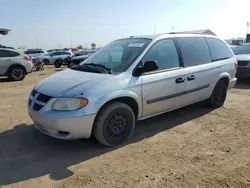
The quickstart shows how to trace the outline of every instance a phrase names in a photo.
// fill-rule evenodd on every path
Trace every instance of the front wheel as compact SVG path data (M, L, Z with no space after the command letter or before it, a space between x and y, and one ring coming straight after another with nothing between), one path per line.
M119 145L123 143L130 138L134 130L135 124L135 116L132 109L126 104L119 102L113 102L103 107L99 113L95 122L93 132L96 139L99 143L107 147Z
M226 81L220 80L216 85L213 92L208 101L209 105L210 106L214 108L218 108L223 106L226 99L227 93L227 84L224 82Z

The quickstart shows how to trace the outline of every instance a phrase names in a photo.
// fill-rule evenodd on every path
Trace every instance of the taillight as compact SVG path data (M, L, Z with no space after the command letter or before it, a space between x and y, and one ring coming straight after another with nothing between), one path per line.
M235 65L235 70L237 70L238 66L238 62L236 61L234 65Z
M23 59L27 61L30 61L30 58L28 56L24 56Z

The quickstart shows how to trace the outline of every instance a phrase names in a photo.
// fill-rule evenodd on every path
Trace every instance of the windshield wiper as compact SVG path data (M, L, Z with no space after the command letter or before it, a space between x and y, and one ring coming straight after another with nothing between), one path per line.
M99 67L106 70L109 74L112 74L112 69L108 68L104 65L91 63L84 63L80 65L83 66L88 66Z

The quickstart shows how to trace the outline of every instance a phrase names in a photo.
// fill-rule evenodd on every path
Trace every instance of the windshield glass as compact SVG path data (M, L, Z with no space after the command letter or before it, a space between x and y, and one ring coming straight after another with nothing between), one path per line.
M250 45L243 45L232 49L235 55L244 54L250 54Z
M92 55L86 60L79 65L81 65L85 63L90 63L103 65L113 71L121 72L126 70L133 62L142 52L147 46L150 43L151 39L137 38L131 38L127 39L122 39L114 41L102 48Z

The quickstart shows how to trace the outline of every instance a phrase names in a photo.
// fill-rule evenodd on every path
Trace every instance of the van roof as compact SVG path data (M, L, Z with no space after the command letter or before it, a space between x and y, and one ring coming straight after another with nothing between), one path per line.
M146 38L154 40L154 39L163 38L179 37L208 37L217 38L216 36L210 35L194 34L187 34L171 33L161 33L163 34L150 35L134 36L129 37L132 38Z

